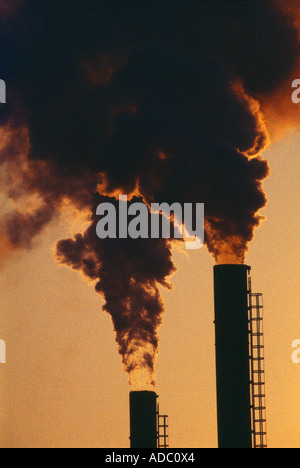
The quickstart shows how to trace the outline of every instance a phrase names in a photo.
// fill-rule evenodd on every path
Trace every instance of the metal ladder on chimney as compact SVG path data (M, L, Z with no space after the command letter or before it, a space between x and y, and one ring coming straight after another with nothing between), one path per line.
M248 296L249 304L249 334L250 338L249 342L250 358L251 408L252 414L252 443L253 448L267 448L266 408L265 383L264 354L263 312L263 302L262 294L258 293L252 293L251 288L251 279L249 285L249 292Z
M157 448L167 448L169 447L168 442L169 437L168 432L168 416L166 415L160 415L159 412L159 407L158 405L157 414Z

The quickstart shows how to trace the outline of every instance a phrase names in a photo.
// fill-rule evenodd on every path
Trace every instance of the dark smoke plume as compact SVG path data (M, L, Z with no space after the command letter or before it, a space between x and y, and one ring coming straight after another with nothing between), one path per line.
M30 247L33 240L56 215L68 199L77 209L90 211L90 225L86 232L58 243L57 254L60 262L82 272L96 283L96 289L105 299L104 309L112 316L120 352L127 371L145 370L151 384L158 340L158 329L164 307L158 287L167 285L167 278L175 269L171 256L171 242L164 240L133 240L115 239L100 241L96 236L95 206L104 195L114 201L117 194L140 195L146 203L157 202L206 203L206 245L217 261L243 262L248 244L261 220L259 212L267 203L262 184L269 172L269 165L260 155L270 140L259 103L270 98L295 69L299 55L299 36L290 13L280 9L277 1L212 2L192 1L91 1L25 0L17 3L10 13L1 15L0 50L0 74L7 81L8 105L0 108L2 181L17 208L2 219L0 233L12 248ZM20 211L26 199L32 200L31 205Z
M90 279L96 282L96 291L103 295L105 302L104 310L111 315L121 356L126 370L130 376L131 384L136 387L142 383L137 380L143 376L142 385L154 385L154 361L158 348L158 328L162 321L162 312L164 308L158 287L160 285L168 287L167 278L174 269L170 241L166 239L105 239L100 242L96 232L96 225L99 218L93 215L91 225L83 235L79 234L73 239L63 240L58 243L57 252L59 261L77 270L81 271ZM95 199L96 206L101 202L112 201L98 195Z

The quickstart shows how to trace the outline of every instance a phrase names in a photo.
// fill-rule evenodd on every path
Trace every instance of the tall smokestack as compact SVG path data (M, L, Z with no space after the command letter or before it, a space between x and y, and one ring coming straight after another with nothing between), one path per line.
M248 296L248 277L251 267L243 265L217 265L214 269L215 311L216 357L217 391L218 433L219 448L252 448L251 423L250 371L249 350Z
M157 396L155 392L149 391L134 391L130 393L130 434L131 448L157 448L157 435L158 437L157 429Z

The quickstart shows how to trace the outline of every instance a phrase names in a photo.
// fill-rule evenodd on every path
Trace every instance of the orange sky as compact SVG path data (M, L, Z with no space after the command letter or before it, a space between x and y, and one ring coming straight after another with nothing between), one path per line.
M0 446L9 448L34 447L97 447L116 448L129 446L128 387L127 378L122 369L109 316L101 312L101 299L77 273L67 268L57 266L53 257L53 247L57 239L70 234L69 225L61 223L49 226L33 250L16 254L1 265L0 338L7 342L7 365L0 365ZM300 224L299 220L300 192L299 156L300 134L292 133L268 147L263 155L271 162L272 174L264 185L270 201L264 212L268 219L256 233L246 260L252 267L254 292L264 292L266 361L268 440L270 447L300 447L300 366L292 363L292 341L300 338L299 294L299 246ZM179 270L173 278L174 289L170 292L163 291L167 310L160 332L160 353L157 365L158 391L162 411L170 415L170 447L216 447L217 441L214 349L212 257L203 249L199 251L175 252L175 262Z

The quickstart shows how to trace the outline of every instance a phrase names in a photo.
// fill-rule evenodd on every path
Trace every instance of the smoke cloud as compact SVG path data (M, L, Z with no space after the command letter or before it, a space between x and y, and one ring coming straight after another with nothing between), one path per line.
M154 363L158 350L158 328L162 321L162 313L164 309L158 286L170 287L166 279L175 269L172 262L172 254L170 241L166 239L111 239L99 240L96 233L96 225L99 219L93 216L91 224L83 235L79 234L73 239L63 240L58 243L57 250L58 260L63 263L81 272L91 280L96 281L96 291L104 296L105 302L104 310L111 315L118 345L124 366L130 377L130 382L136 389L140 386L149 388L155 384L154 369ZM100 202L111 201L108 197L95 196L95 209Z
M1 182L16 207L1 221L1 233L14 248L27 248L57 214L67 199L78 209L90 210L90 225L85 233L57 242L57 261L79 271L96 283L96 289L105 299L104 309L111 315L124 365L134 383L138 371L146 376L144 386L154 384L154 365L158 347L158 331L164 309L159 286L169 287L167 279L176 270L172 260L172 242L164 239L97 239L95 209L102 197L114 202L116 194L138 195L147 203L157 202L206 203L206 246L218 262L243 262L249 243L262 219L260 212L267 200L262 185L269 172L269 165L261 156L269 141L266 118L263 112L296 69L299 56L299 37L291 11L281 8L278 1L211 2L145 1L87 1L28 0L20 3L12 16L6 16L1 25L0 40L0 76L7 81L8 104L0 109L2 138L0 157L2 165ZM20 209L28 199L34 201L24 209Z

